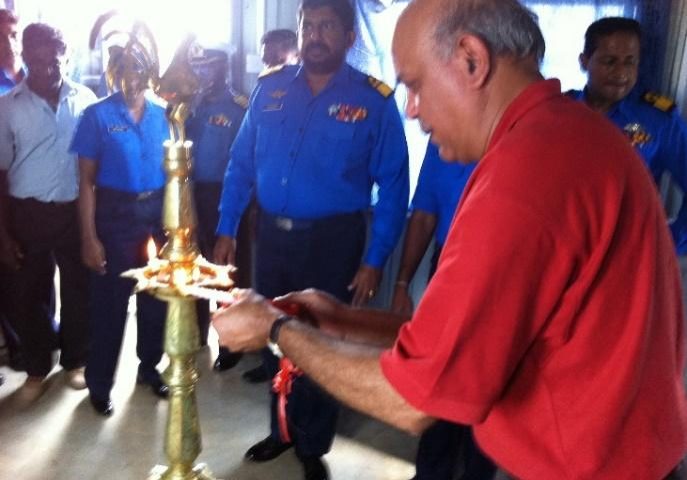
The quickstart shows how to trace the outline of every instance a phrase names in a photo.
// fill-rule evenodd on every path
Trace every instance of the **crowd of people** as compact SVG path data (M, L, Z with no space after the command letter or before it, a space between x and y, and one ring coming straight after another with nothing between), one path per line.
M414 0L402 13L395 32L392 51L399 80L407 88L406 117L418 120L431 139L409 209L408 149L394 89L345 62L355 37L355 14L349 0L301 0L297 32L275 29L261 38L264 69L249 99L234 90L228 80L229 56L224 50L206 48L188 61L204 92L186 126L194 157L194 194L198 217L197 241L203 255L217 263L239 265L239 300L212 317L221 343L214 370L233 369L245 351L261 351L263 364L243 374L248 382L263 382L275 376L286 356L304 373L295 377L284 413L270 384L270 433L247 450L246 460L265 463L293 447L307 480L329 479L323 456L331 449L341 402L420 436L414 480L490 479L499 468L515 478L603 478L682 479L687 475L681 461L687 450L687 401L684 384L687 253L687 207L683 206L669 225L656 187L666 172L687 193L687 127L672 100L637 87L642 35L640 23L628 18L602 18L589 26L579 62L588 79L584 89L563 94L556 79L545 80L538 70L546 48L535 15L516 0ZM152 67L140 47L120 48L110 58L111 85L101 84L100 98L65 75L67 45L57 27L33 22L18 35L18 19L11 11L0 10L0 320L11 367L28 373L18 395L29 405L43 394L58 351L66 382L74 389L87 389L94 411L106 418L114 413L111 396L133 284L119 274L144 264L148 239L162 245L163 142L170 135L163 105L148 93ZM170 394L157 367L163 355L164 304L145 293L137 295L137 380L163 400ZM383 268L406 228L389 309L366 308L379 291ZM417 307L409 291L424 253L433 244L430 279ZM200 339L206 343L212 316L208 302L197 302ZM59 269L60 321L56 326L54 274Z

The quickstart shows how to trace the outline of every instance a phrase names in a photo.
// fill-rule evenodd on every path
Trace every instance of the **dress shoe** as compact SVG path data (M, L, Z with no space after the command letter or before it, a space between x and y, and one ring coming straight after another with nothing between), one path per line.
M291 443L283 443L276 440L269 436L268 437L257 443L247 450L244 456L245 459L254 462L265 462L274 459L293 446Z
M304 480L329 480L329 475L327 469L324 463L320 457L316 457L303 457L299 458L304 468Z
M255 384L265 382L269 380L269 376L266 371L264 364L261 364L256 367L247 371L242 374L242 377L246 382Z
M17 395L18 399L23 403L28 404L35 402L45 393L48 385L44 376L29 376L21 388L18 390Z
M100 415L107 417L111 416L114 412L113 404L109 398L103 399L99 399L93 396L89 396L90 402L96 412Z
M150 381L145 379L139 374L136 379L137 384L147 385L151 387L151 391L158 397L163 399L167 399L169 395L169 388L160 378Z
M232 368L239 362L243 355L242 353L238 352L232 352L224 348L220 348L219 353L214 363L213 368L216 371L224 371L228 370Z
M73 369L67 371L66 374L67 383L72 389L79 390L85 389L87 385L86 384L84 373L85 373L85 367L82 367Z

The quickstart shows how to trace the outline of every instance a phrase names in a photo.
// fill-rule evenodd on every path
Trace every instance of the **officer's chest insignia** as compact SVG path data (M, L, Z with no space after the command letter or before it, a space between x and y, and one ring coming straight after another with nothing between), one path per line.
M113 125L108 127L108 132L111 133L126 132L130 128L126 125Z
M287 93L285 90L275 90L269 93L269 95L270 97L278 100L284 97Z
M264 112L268 112L281 111L283 107L283 103L270 103L272 104L267 104L263 107L262 111Z
M232 122L226 115L222 114L218 114L218 115L211 116L208 120L208 124L210 125L222 127L229 127L232 123Z
M652 137L640 124L636 123L630 123L623 128L623 131L630 140L632 147L640 147L644 145L650 141Z
M334 104L329 107L328 112L329 116L334 118L338 121L349 123L353 123L361 121L367 118L368 113L366 108L361 106L356 106L344 104Z

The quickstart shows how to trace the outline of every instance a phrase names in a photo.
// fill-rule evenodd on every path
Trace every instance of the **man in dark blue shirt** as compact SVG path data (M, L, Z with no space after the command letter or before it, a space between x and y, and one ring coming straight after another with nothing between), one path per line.
M222 187L222 181L229 159L229 151L245 113L248 99L232 90L227 83L228 63L228 54L222 50L204 49L201 55L195 56L190 63L194 72L201 81L204 95L195 111L186 123L186 131L188 139L193 141L193 167L194 197L198 222L196 236L201 253L207 258L211 258L216 238L215 232L219 218L218 210ZM221 346L214 366L215 370L226 370L233 367L241 358L243 354L232 352ZM201 343L206 343L209 325L209 303L200 299L197 303L198 309L198 321ZM251 287L249 283L242 281L246 273L239 267L237 285L244 287Z
M257 234L256 289L270 298L307 287L319 288L359 306L375 295L384 263L394 247L402 229L408 202L408 174L407 149L401 120L391 88L351 67L344 60L354 38L354 15L348 0L304 0L299 11L299 35L302 66L286 66L268 71L260 80L252 95L248 111L232 149L221 202L215 260L219 263L233 262L236 228L254 188L260 209ZM338 408L335 402L305 377L298 377L287 407L291 435L298 455L305 467L305 478L311 480L329 478L320 457L329 451L333 438ZM271 435L248 450L245 457L254 461L270 461L293 444L281 440L273 401ZM366 216L374 183L379 186L378 201L374 209L369 246L363 258L366 235ZM266 354L265 361L272 374L277 371L276 357Z

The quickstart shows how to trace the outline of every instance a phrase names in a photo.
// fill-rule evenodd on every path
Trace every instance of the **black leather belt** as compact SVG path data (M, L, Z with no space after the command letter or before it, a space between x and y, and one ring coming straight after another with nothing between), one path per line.
M161 198L163 194L163 189L151 190L139 192L128 192L102 187L96 187L96 198L117 201L142 201Z

